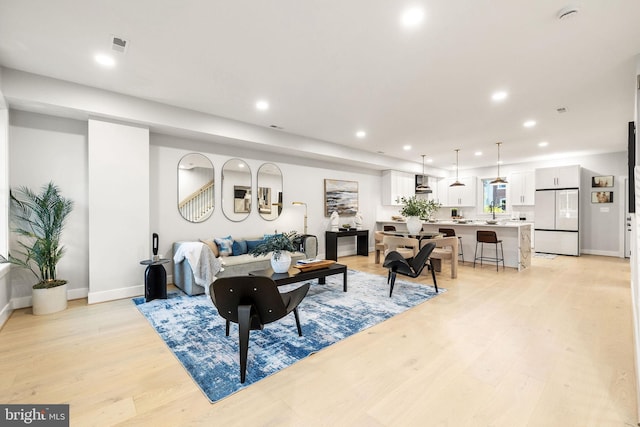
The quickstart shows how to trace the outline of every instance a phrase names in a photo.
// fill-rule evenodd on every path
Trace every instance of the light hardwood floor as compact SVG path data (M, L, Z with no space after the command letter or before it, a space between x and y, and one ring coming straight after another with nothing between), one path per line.
M519 273L512 269L498 272L491 266L473 269L469 264L460 267L457 279L450 279L447 270L437 276L440 284L447 292L398 316L332 346L215 404L210 403L129 299L88 306L85 300L72 301L67 311L44 317L32 316L29 309L15 311L0 332L0 403L70 403L72 426L98 425L213 426L633 426L637 424L628 260L607 257L583 256L548 259L534 258L532 268ZM387 273L369 257L340 257L348 267L377 274ZM428 275L418 280L430 284ZM393 293L403 292L400 284Z

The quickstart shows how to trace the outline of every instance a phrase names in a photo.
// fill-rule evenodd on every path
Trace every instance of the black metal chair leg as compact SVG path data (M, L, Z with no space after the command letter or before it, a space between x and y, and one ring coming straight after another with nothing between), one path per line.
M296 322L298 333L299 336L302 336L301 324L300 323L297 307L293 310Z
M230 330L230 321L228 320L226 320L226 336L229 336Z
M495 250L496 266L496 271L499 271L499 265L498 250L498 246L496 242L495 246Z
M392 273L391 271L390 289L389 297L391 297L394 288L396 276L396 272L394 270Z
M500 242L501 248L501 253L503 266L503 270L505 269L505 265L504 254L503 246L502 242Z
M438 288L436 278L435 271L432 265L431 264L431 260L428 267L431 271L432 276L436 293L438 293Z
M239 341L240 353L240 371L241 383L245 382L248 349L249 335L250 331L251 307L250 305L240 305L238 308Z

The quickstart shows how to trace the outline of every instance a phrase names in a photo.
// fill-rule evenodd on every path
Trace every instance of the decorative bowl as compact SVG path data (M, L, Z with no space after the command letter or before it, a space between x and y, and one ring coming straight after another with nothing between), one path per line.
M496 220L486 220L486 223L489 224L493 225L498 223L498 221Z

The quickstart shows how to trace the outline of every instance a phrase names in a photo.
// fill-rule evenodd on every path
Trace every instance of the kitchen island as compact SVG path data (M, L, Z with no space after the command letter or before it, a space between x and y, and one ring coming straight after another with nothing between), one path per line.
M516 221L501 221L496 224L488 224L482 220L464 223L444 220L435 222L423 222L423 230L429 232L437 232L439 228L451 228L455 230L456 236L460 236L464 255L464 261L473 263L476 244L476 231L481 230L495 231L498 239L503 241L505 266L515 268L520 271L531 266L532 247L531 242L532 224ZM394 225L398 232L406 231L406 221L376 221L377 229L382 230L384 225ZM485 245L485 254L495 254L493 245Z

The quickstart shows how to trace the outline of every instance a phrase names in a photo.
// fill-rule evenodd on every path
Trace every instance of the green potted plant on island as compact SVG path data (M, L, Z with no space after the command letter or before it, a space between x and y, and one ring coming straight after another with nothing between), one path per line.
M73 208L74 202L62 196L58 188L52 181L42 187L40 195L23 186L10 193L11 209L11 219L15 226L12 231L22 237L18 242L19 249L15 252L18 256L9 255L8 259L0 255L0 262L7 262L26 269L32 272L39 281L33 286L32 299L32 306L33 314L37 315L53 313L67 308L67 281L58 279L56 268L66 249L60 244L60 236L66 224L67 219Z
M436 221L432 218L434 214L442 205L442 204L433 200L428 200L425 209L426 207L426 212L424 217L423 218L431 222L432 221Z
M250 251L249 253L256 257L262 255L266 255L271 253L271 266L275 273L284 273L288 271L291 263L291 259L290 252L296 251L296 246L294 242L298 235L297 231L289 231L291 232L271 235L265 238L263 242Z

